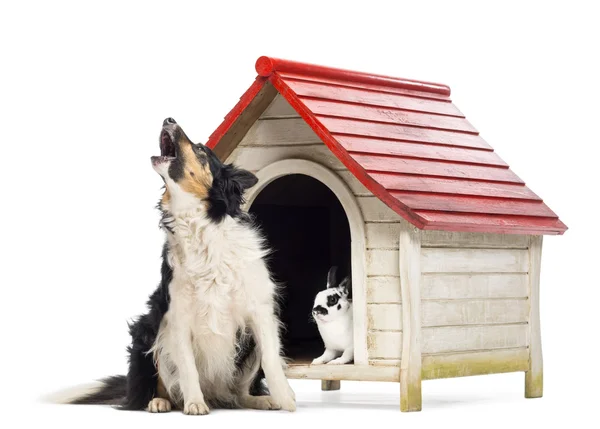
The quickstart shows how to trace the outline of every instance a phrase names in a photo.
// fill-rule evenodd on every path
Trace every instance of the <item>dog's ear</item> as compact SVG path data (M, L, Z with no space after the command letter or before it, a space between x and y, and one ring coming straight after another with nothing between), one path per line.
M224 215L228 214L233 216L239 213L240 208L244 201L244 192L256 184L259 180L255 175L248 171L237 167L231 164L223 165L218 161L214 161L211 170L213 173L213 185L209 192L210 207L209 208L209 214L212 218L221 219Z
M221 188L222 198L225 202L226 206L226 212L232 214L237 211L244 202L244 192L253 186L258 182L258 178L253 173L230 164L225 166L222 171L221 184Z
M258 182L258 178L254 174L249 171L233 166L232 166L229 172L228 178L235 187L243 194L244 191L254 186Z
M331 267L328 273L327 280L327 288L333 288L337 286L336 280L337 281L336 275L337 277L337 271L338 267L336 266L332 266L334 267Z

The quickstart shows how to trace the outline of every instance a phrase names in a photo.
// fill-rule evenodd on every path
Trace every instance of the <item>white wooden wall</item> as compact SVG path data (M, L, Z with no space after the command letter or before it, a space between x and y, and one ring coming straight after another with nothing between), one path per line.
M422 337L421 348L424 362L432 359L439 363L441 355L446 362L471 360L476 356L480 356L482 361L515 360L519 362L518 368L523 367L527 358L529 310L528 292L529 236L468 233L454 233L435 231L421 231L421 313ZM378 290L371 300L380 303L376 306L370 306L370 317L376 330L369 340L369 350L373 365L397 365L401 357L402 321L402 304L396 284L377 281L372 290ZM391 236L398 237L401 230L395 225L388 231Z
M528 300L529 236L421 231L421 306L423 367L460 361L478 360L489 361L499 360L518 362L513 368L520 369L527 361L529 304ZM367 249L367 350L369 363L378 366L400 365L402 345L402 309L399 264L399 239L401 226L405 221L370 193L337 159L282 97L278 95L246 135L227 160L255 172L276 161L293 158L310 160L323 165L336 172L348 185L356 197L365 221Z

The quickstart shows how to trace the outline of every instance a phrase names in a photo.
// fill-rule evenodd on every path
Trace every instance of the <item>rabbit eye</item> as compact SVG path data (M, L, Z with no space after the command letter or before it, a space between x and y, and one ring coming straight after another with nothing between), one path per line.
M336 305L339 301L340 295L336 294L334 294L327 297L327 305L328 307L332 307Z

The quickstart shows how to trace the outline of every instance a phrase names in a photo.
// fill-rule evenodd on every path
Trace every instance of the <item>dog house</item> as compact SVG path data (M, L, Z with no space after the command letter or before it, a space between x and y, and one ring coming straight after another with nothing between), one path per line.
M323 380L323 389L338 389L340 380L360 380L400 382L402 411L421 410L421 380L512 372L525 372L525 397L542 397L542 353L539 310L540 267L543 235L561 235L567 229L554 212L512 171L451 101L449 86L330 68L261 56L256 63L257 78L206 143L222 159L256 173L260 182L247 193L246 208L255 215L275 251L270 262L275 278L284 284L282 310L284 352L290 361L286 374L290 378ZM345 365L310 365L323 350L315 323L309 322L314 295L325 287L327 272L331 265L343 266L352 277L355 362Z

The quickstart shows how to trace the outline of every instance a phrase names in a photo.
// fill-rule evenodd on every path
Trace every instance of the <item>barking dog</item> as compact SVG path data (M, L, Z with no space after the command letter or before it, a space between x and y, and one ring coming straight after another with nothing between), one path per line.
M295 410L295 396L285 376L280 352L279 323L276 313L276 288L264 261L267 251L263 238L253 226L248 215L241 210L244 191L256 184L257 178L250 172L222 163L208 147L191 142L182 129L171 117L164 121L160 137L161 156L152 157L152 167L165 181L165 190L160 201L161 225L166 234L160 284L148 301L149 311L130 325L129 370L128 375L105 378L93 391L81 395L68 402L83 404L117 404L124 410L146 409L151 412L169 411L173 407L183 410L185 414L202 415L217 407ZM263 376L267 381L268 392L263 385Z

